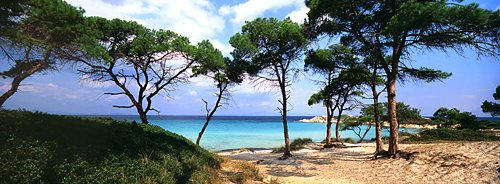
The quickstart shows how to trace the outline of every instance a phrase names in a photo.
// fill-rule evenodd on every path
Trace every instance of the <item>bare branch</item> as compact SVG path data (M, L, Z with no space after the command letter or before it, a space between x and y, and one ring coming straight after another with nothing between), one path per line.
M134 103L133 105L127 106L113 105L113 107L118 108L131 108L135 106Z

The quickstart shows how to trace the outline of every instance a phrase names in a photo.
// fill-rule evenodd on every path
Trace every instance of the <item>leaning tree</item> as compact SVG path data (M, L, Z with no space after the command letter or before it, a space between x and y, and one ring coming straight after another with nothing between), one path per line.
M362 1L340 0L335 1L323 0L306 0L306 4L310 9L308 16L309 20L306 25L310 31L310 35L314 37L320 35L341 36L341 42L348 45L365 48L380 62L387 77L386 82L388 96L389 110L390 136L388 154L395 158L398 151L398 124L396 110L396 84L402 71L407 70L414 75L426 74L434 71L428 68L418 69L408 67L407 63L410 59L411 53L424 50L455 51L460 53L466 47L475 49L480 54L489 54L497 57L500 50L499 34L500 10L493 11L480 8L478 4L461 5L443 0L425 1L399 0L386 1L378 0Z
M291 156L290 149L290 143L288 133L287 116L288 110L288 100L290 96L289 87L299 71L300 71L295 64L300 61L308 42L302 31L302 27L298 24L293 22L289 19L281 21L274 18L258 18L254 20L246 23L242 28L241 33L237 33L231 37L230 42L234 49L231 54L235 60L242 63L246 63L246 72L258 80L266 82L274 87L279 88L281 96L279 103L282 105L278 109L282 117L284 131L285 149L282 159L285 159Z
M113 105L117 108L135 108L142 122L148 124L147 114L152 111L159 113L153 106L154 98L160 94L168 95L178 85L188 81L189 77L188 70L202 60L215 59L204 54L219 52L207 41L201 41L197 46L191 45L188 39L171 31L161 30L151 30L135 22L117 19L109 20L98 17L89 17L86 22L87 32L80 41L83 51L75 53L67 53L81 65L79 71L88 79L103 82L110 81L118 87L119 91L104 93L110 95L122 95L128 98L131 104L127 105Z
M199 145L202 137L208 125L216 111L230 100L230 89L231 87L240 83L243 81L243 74L244 66L226 57L224 59L222 55L219 50L206 49L210 53L198 53L206 56L204 57L211 57L213 58L204 60L198 65L193 67L193 77L204 76L212 79L217 89L215 93L216 98L215 102L210 109L208 102L204 99L201 100L205 103L206 117L205 122L196 140L196 144Z
M24 80L35 74L57 69L59 64L67 59L61 53L69 49L74 43L76 39L80 34L84 21L83 10L76 8L61 0L22 0L18 1L2 1L0 9L0 55L2 58L1 66L8 69L0 72L0 77L9 80L9 88L0 97L0 107L2 107L6 100L16 93Z

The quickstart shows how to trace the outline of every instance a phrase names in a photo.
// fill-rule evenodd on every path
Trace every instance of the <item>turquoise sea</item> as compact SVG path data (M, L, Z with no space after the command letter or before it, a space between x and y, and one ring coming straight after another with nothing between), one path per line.
M271 148L283 145L284 140L283 135L283 125L280 116L216 116L209 124L201 140L201 146L207 149L216 151L218 150L243 148ZM205 116L148 116L151 124L160 126L166 130L179 134L193 141L194 142L205 121ZM306 123L298 122L298 120L312 118L312 116L290 116L288 125L289 127L289 135L292 140L296 138L311 138L315 141L320 141L324 140L326 133L326 123ZM355 140L360 140L352 131L341 131L341 137L345 138L349 137ZM139 121L138 116L110 116L116 119L134 120ZM365 138L369 140L375 137L374 125ZM412 133L416 133L418 129L400 129L400 131L406 131ZM387 129L383 129L382 135L386 136L390 135ZM332 127L332 136L334 136L335 124Z

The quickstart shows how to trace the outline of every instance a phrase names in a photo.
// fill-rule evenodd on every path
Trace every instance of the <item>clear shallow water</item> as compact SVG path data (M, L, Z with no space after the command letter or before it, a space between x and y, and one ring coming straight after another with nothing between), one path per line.
M284 145L283 133L283 126L281 121L281 117L275 116L220 116L214 118L208 126L200 142L201 146L210 150L218 150L242 148L271 148ZM150 116L149 120L151 124L159 126L167 130L181 135L189 139L194 142L204 123L204 117L200 116ZM289 118L289 135L292 140L296 138L311 138L315 141L320 141L324 140L326 133L326 124L322 123L306 123L298 122L296 120L312 118L308 116L293 116ZM360 140L352 131L341 131L341 137L345 138L349 137L355 140ZM139 120L136 116L111 116L116 119ZM369 140L375 137L374 125L365 138ZM400 131L406 131L412 133L416 133L418 129L400 129ZM388 129L383 129L382 133L384 136L389 135ZM335 124L332 127L332 136L334 136ZM367 128L364 125L363 129Z

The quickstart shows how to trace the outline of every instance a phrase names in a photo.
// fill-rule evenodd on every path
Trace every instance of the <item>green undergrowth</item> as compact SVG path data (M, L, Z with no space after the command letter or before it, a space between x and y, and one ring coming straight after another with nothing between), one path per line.
M404 140L408 142L429 141L429 142L436 141L499 141L500 137L484 132L476 130L466 129L461 129L441 128L435 129L425 130L416 135L414 135Z
M110 118L86 118L71 116L53 115L35 112L6 110L1 110L0 115L0 182L5 183L211 183L220 167L221 159L215 155L195 145L184 137L164 130L160 127L123 121L117 121Z
M304 148L306 144L311 143L312 143L312 139L310 138L296 138L298 139L294 139L290 144L290 150L292 151L299 150ZM283 146L279 147L273 148L272 152L275 153L281 153L285 151L285 147Z

